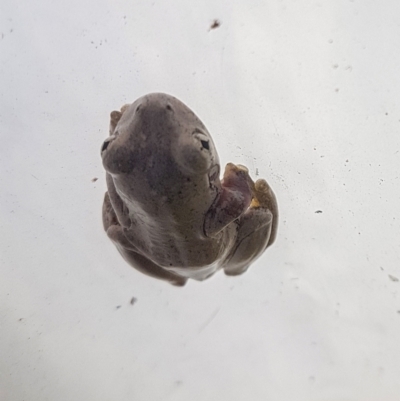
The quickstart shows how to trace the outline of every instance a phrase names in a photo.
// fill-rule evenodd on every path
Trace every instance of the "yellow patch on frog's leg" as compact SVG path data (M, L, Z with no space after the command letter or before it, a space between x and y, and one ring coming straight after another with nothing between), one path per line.
M258 179L260 180L257 180L253 187L253 199L250 207L265 207L271 209L271 198L273 195L271 191L271 189L267 182L263 179Z

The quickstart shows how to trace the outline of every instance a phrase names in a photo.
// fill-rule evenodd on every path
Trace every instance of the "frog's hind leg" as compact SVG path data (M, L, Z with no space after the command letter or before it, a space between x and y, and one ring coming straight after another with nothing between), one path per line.
M263 253L268 246L275 241L278 219L278 212L276 199L271 189L265 180L260 179L255 183L250 184L252 188L253 196L252 202L248 210L236 221L237 227L237 237L234 249L230 257L224 267L224 270L227 275L238 275L243 273L247 270L251 263Z
M234 250L227 264L224 266L224 270L227 275L238 275L244 273L255 259L263 253L267 246L271 235L272 222L273 218L272 213L267 209L262 209L250 209L238 220L238 233Z

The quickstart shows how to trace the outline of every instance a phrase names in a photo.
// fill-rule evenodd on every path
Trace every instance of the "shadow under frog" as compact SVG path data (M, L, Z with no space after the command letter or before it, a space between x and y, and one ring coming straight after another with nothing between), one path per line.
M163 93L153 93L140 98L133 103L111 113L110 134L101 147L101 155L106 174L107 190L103 206L103 225L107 234L127 262L142 273L178 285L184 285L188 278L204 280L222 268L227 275L237 275L245 272L251 263L275 241L278 219L277 203L273 192L265 180L260 179L253 183L246 167L228 163L221 182L218 155L211 136L201 121L189 108L176 98Z

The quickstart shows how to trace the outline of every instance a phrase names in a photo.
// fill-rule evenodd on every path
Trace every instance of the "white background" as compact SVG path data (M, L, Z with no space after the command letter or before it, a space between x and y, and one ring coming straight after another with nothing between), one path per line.
M214 400L395 401L400 399L400 274L400 8L398 1L290 0L127 1L21 1L3 0L0 11L1 151L0 399L8 401L127 400ZM191 281L180 289L140 274L125 263L101 229L101 204L106 188L99 147L108 134L109 112L154 90L175 95L196 112L212 133L223 164L230 161L247 165L253 177L265 177L277 195L281 216L277 242L242 277L227 277L221 272L203 283ZM220 28L208 30L215 17L221 20Z

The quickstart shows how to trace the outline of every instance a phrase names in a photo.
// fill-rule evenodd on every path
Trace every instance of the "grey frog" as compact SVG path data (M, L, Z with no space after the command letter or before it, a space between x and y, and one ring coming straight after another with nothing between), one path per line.
M136 269L150 276L167 281L175 285L184 285L188 278L204 280L222 268L227 275L237 275L245 272L251 263L265 251L275 240L278 221L278 210L275 195L265 180L259 179L254 184L246 167L227 163L221 182L219 158L212 139L204 124L185 104L169 94L153 93L140 98L133 103L111 113L110 134L101 147L101 155L106 174L107 189L103 206L103 223L105 231L126 261Z

